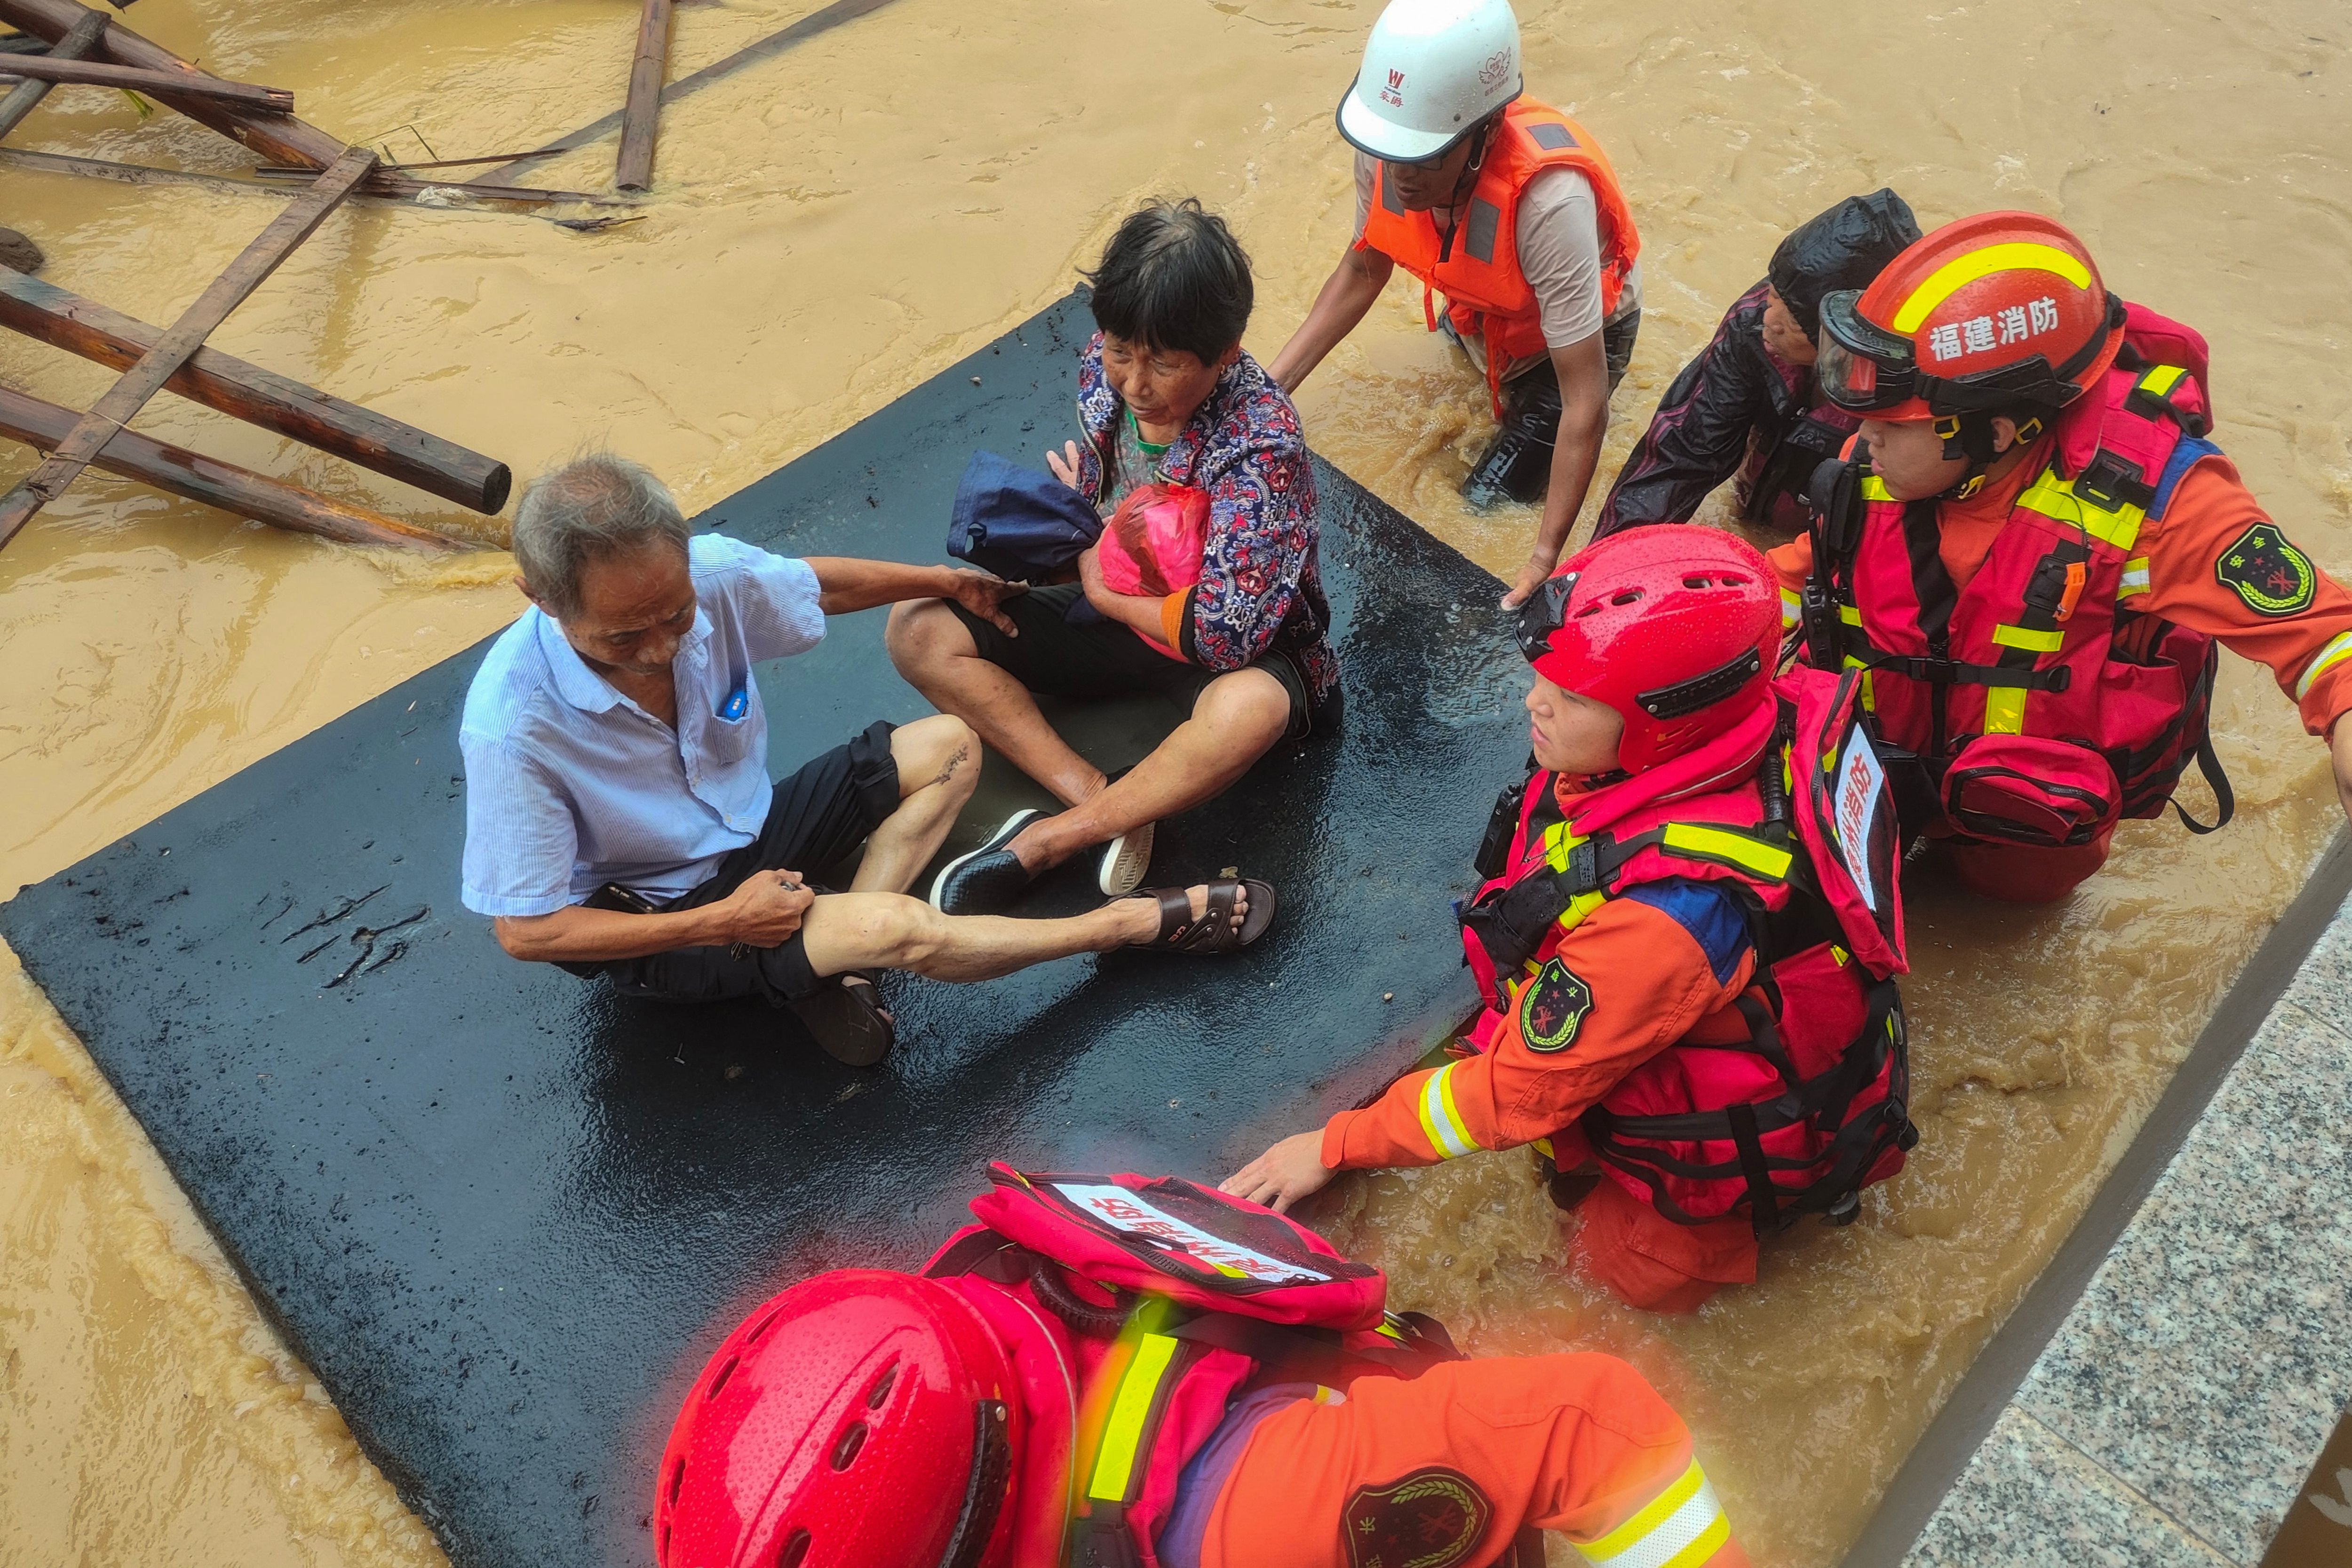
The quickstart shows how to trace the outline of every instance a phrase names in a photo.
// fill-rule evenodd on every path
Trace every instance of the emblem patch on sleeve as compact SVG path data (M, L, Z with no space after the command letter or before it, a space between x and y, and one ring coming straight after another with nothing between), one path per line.
M2301 612L2314 602L2317 573L2308 557L2287 541L2274 525L2265 522L2251 527L2217 560L2215 570L2218 580L2233 591L2252 612L2268 617L2283 617Z
M1341 1517L1350 1568L1454 1568L1469 1560L1492 1517L1491 1502L1467 1477L1449 1468L1433 1467L1418 1470L1386 1487L1361 1487L1349 1497Z
M1574 1041L1594 999L1588 985L1554 956L1547 960L1521 994L1517 1014L1523 1043L1532 1051L1549 1053L1564 1050Z

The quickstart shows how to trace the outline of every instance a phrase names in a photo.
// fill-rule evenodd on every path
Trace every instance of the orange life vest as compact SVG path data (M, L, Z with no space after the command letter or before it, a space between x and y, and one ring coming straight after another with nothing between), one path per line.
M1603 319L1615 312L1639 251L1639 237L1610 161L1587 130L1557 110L1523 98L1508 106L1488 145L1475 183L1444 234L1430 212L1407 212L1394 193L1383 166L1375 165L1372 202L1360 245L1381 251L1424 284L1424 315L1431 330L1438 329L1433 293L1443 292L1454 329L1465 338L1482 336L1486 348L1488 382L1499 418L1501 378L1512 361L1547 350L1537 298L1521 268L1517 252L1517 210L1528 182L1547 170L1568 167L1584 174L1593 193L1600 224Z

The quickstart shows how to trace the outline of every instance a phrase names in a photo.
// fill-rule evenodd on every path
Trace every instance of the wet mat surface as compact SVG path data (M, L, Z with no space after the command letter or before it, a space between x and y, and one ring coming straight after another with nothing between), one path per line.
M461 1564L645 1564L653 1459L693 1372L743 1309L808 1270L854 1261L909 1265L952 1224L987 1161L1219 1176L1238 1157L1378 1086L1468 1003L1449 917L1494 789L1524 756L1520 684L1487 574L1323 466L1323 559L1345 674L1347 719L1337 736L1280 747L1219 804L1163 827L1154 882L1185 881L1234 863L1277 884L1284 912L1264 945L1234 958L1078 957L967 988L893 977L901 1046L879 1071L839 1068L761 1005L667 1009L507 958L456 896L464 812L455 725L483 644L440 664L0 907L0 928L120 1091L254 1290L379 1465ZM969 451L981 445L1027 460L1067 433L1085 311L1066 301L698 519L782 552L939 559L950 497ZM780 774L880 716L906 721L928 710L887 665L879 611L835 622L818 651L760 670ZM1040 890L1035 913L1074 898L1067 878Z

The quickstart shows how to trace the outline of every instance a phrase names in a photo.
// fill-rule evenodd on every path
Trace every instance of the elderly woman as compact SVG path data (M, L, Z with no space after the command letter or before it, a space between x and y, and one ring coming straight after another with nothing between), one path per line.
M907 602L892 612L887 645L899 672L942 712L955 715L1066 808L1050 815L1024 810L943 872L931 891L934 905L952 915L1003 909L1045 869L1087 854L1105 895L1133 890L1150 863L1155 823L1218 797L1280 740L1329 733L1339 716L1339 671L1320 578L1313 476L1295 407L1240 344L1255 297L1248 259L1222 220L1191 199L1149 204L1122 222L1090 278L1097 332L1080 357L1076 411L1081 437L1045 457L1055 476L1111 518L1129 495L1151 485L1200 490L1208 507L1196 584L1160 595L1116 591L1106 579L1098 547L1079 558L1080 581L1034 590L991 618L953 599ZM1187 716L1155 750L1115 779L1072 749L1045 719L1035 696L1094 699L1158 693Z
M892 1040L868 970L900 967L940 980L982 980L1049 958L1129 945L1223 952L1257 936L1246 888L1236 881L1123 900L1066 920L950 919L904 893L936 852L976 781L982 757L971 727L948 716L895 727L880 721L772 785L765 769L767 723L754 664L804 652L823 638L826 617L912 599L947 599L999 625L1013 587L983 573L841 558L785 559L719 534L694 535L667 489L639 465L595 455L541 476L524 494L513 532L519 586L532 606L492 644L469 689L459 736L467 778L462 902L490 919L508 954L612 979L624 994L685 1002L757 996L794 1011L828 1052L856 1066L878 1061ZM866 846L847 892L814 889L806 874L845 860Z

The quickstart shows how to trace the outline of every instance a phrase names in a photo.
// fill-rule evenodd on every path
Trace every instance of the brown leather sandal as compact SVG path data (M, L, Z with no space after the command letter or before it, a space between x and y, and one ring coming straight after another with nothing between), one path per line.
M1160 918L1160 929L1152 941L1134 945L1153 951L1190 954L1222 954L1250 946L1265 934L1274 919L1276 899L1273 885L1261 880L1227 878L1207 883L1206 912L1195 920L1187 888L1142 889L1129 897L1156 900ZM1233 927L1234 907L1244 888L1247 889L1248 907L1238 932Z

